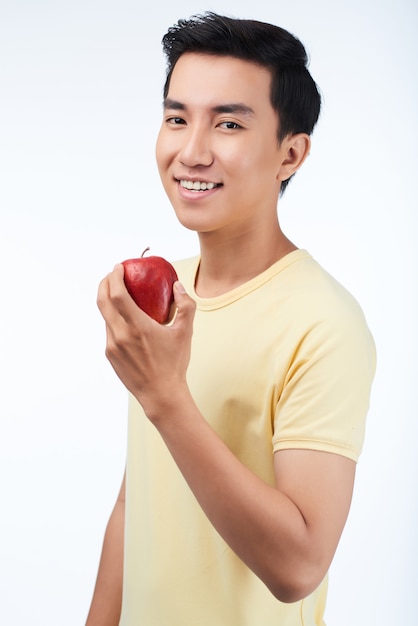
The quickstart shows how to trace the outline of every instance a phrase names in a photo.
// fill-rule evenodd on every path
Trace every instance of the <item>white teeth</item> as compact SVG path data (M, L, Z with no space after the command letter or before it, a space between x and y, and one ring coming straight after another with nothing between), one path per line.
M209 182L194 181L186 180L180 180L180 185L185 188L189 190L199 191L210 190L216 187L217 186L215 183Z

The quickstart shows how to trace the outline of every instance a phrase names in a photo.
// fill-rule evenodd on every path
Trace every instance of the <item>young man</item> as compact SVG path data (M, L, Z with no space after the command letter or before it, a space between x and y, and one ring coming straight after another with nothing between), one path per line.
M268 24L208 14L177 23L163 39L168 62L163 121L157 143L157 159L162 182L181 224L199 234L200 256L175 264L180 278L174 289L177 314L172 325L159 325L137 308L125 289L121 264L99 286L98 303L108 329L106 355L130 394L129 433L126 477L108 527L87 626L310 626L323 624L328 571L350 508L356 462L361 450L375 362L374 345L362 313L354 299L303 250L299 250L282 232L277 215L278 196L309 154L311 134L319 114L320 96L307 68L304 46L288 32Z

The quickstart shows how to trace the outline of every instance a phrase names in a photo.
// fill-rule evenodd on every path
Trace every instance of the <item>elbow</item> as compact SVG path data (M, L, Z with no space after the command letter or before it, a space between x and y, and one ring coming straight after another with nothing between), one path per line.
M315 591L324 579L326 572L321 568L314 568L307 566L293 569L292 573L283 578L283 574L273 576L271 581L265 581L265 583L275 598L284 603L295 603L305 598Z
M297 602L302 600L311 594L316 588L316 586L312 586L292 585L281 585L278 587L273 587L269 586L270 590L276 599L283 603L289 604Z

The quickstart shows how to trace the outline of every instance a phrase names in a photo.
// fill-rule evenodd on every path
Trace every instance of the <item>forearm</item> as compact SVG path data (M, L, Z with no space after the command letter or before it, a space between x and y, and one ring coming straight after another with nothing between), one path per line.
M86 626L118 626L121 612L123 572L124 511L124 501L118 501L113 510L106 529L96 583L89 613L87 619Z
M212 524L236 553L264 582L276 596L283 600L294 601L294 595L306 595L304 590L311 586L310 560L315 560L310 532L299 509L285 494L262 480L241 463L211 428L199 412L193 401L186 392L180 402L166 407L168 418L155 416L151 419L159 431L183 475Z

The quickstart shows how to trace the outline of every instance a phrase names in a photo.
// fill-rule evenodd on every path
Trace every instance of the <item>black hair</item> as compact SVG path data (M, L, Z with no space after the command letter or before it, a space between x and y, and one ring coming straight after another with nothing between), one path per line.
M317 86L308 70L308 56L302 43L285 29L271 24L253 20L230 18L210 11L187 19L181 19L167 31L162 40L163 50L167 60L167 74L163 94L167 96L171 77L174 67L181 55L187 52L192 52L222 56L230 56L252 62L268 69L272 74L271 95L271 104L278 114L279 119L278 138L280 143L288 134L304 133L311 134L319 117L321 102L321 97ZM281 192L282 194L290 179L282 182Z

